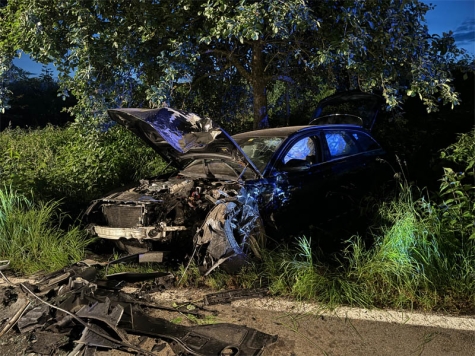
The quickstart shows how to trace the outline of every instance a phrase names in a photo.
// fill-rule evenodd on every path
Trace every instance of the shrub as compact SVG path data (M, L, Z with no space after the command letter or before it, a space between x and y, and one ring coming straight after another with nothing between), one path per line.
M441 203L439 206L441 221L444 227L444 233L451 236L459 241L462 245L466 244L468 240L472 240L471 244L475 243L475 135L475 127L471 132L460 135L456 143L451 145L446 149L442 151L442 158L455 165L455 171L453 168L445 167L440 187L440 195Z
M32 192L37 199L63 201L63 205L70 211L82 207L91 200L118 186L134 181L139 177L144 177L156 174L164 168L164 163L154 151L131 133L118 125L103 131L91 128L87 129L78 125L71 125L65 128L57 128L50 126L43 129L28 130L14 129L7 129L0 134L0 152L2 164L0 168L0 181L25 194Z

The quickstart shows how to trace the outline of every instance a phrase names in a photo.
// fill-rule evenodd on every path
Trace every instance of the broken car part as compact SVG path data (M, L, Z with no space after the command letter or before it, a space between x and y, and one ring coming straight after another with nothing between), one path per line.
M3 270L4 270L8 269L10 265L10 261L8 260L3 260L1 261L0 262L0 271Z
M208 294L204 296L204 305L212 305L219 304L230 303L235 300L239 300L243 299L264 297L268 294L269 290L266 288L260 288L256 289L243 289L220 292Z
M118 291L103 289L90 282L81 284L62 279L58 283L58 277L67 273L80 279L81 270L75 265L71 271L65 269L51 275L50 280L43 278L42 285L60 285L45 296L49 301L44 300L24 285L20 285L29 296L33 296L38 302L35 308L25 315L22 330L27 333L34 329L37 334L47 338L49 334L55 335L54 342L64 350L69 348L72 355L94 354L95 350L106 349L114 349L137 352L144 355L154 355L153 351L144 350L139 345L131 344L129 334L139 335L166 340L175 352L193 355L225 355L229 353L236 355L260 355L266 346L276 341L277 337L247 327L225 323L221 324L196 326L180 326L159 317L153 317L138 306L144 303L129 294ZM71 285L71 289L64 295L53 295L66 284ZM33 350L41 350L54 353L47 345L40 345ZM64 344L64 335L69 335L75 343ZM26 296L20 289L13 294ZM31 284L32 289L39 290L38 286ZM55 314L49 311L56 310Z

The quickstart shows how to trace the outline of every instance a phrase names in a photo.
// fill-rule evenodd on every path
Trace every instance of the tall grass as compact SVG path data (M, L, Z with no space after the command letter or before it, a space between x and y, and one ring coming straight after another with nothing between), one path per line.
M11 267L16 273L29 274L41 271L47 272L56 270L80 260L84 257L85 248L91 241L79 227L73 227L65 232L52 222L58 220L58 203L52 201L45 203L35 203L24 195L16 193L12 188L1 188L0 193L0 260L10 260Z
M310 300L322 302L328 306L347 305L367 307L421 308L427 310L451 309L452 311L465 308L475 301L475 245L473 240L468 240L463 244L448 233L449 228L443 224L442 214L438 206L430 202L422 196L414 199L412 187L403 183L399 195L393 200L382 205L378 213L383 223L374 237L374 241L369 247L361 237L355 236L348 240L346 249L340 254L335 256L337 263L312 248L311 239L304 237L299 238L290 246L280 246L272 251L262 251L263 262L259 267L261 280L266 280L273 294L291 296L301 300Z

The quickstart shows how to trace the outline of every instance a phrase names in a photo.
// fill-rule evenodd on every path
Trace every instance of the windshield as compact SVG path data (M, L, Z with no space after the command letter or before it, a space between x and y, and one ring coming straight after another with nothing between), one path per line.
M284 137L264 137L250 137L239 140L236 140L237 142L244 152L251 160L259 170L262 173L267 164L274 153L280 145L284 139Z
M248 179L256 179L256 173L246 166L230 160L216 159L197 159L192 162L179 173L182 175L191 178L209 178L229 180Z

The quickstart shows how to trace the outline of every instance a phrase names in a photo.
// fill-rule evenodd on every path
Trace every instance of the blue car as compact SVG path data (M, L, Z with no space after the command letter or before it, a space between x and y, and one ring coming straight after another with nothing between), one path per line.
M86 213L92 232L100 238L114 240L119 247L130 253L137 253L174 246L175 252L186 253L200 256L205 269L209 271L220 265L230 269L241 264L261 234L288 236L291 231L307 224L325 220L345 210L372 189L378 188L385 169L381 162L386 154L367 128L373 125L377 110L369 110L369 118L347 113L327 113L329 106L335 108L333 100L325 100L319 106L309 125L265 129L241 133L231 136L211 120L170 108L152 109L117 109L108 111L110 118L133 132L145 141L165 160L177 169L173 173L141 181L133 187L122 188L92 202ZM373 101L374 106L382 104L380 98L372 94L358 94L347 97L335 96L334 100L355 112L359 102Z

